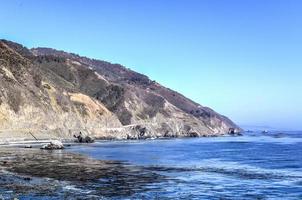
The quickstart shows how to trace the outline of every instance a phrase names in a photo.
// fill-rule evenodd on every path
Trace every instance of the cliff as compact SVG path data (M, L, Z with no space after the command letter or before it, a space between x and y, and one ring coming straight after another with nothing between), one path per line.
M0 139L32 139L32 132L38 139L55 138L71 138L73 134L80 132L99 138L110 139L139 139L163 137L189 137L223 135L227 133L231 127L240 132L239 127L226 117L219 114L209 108L204 107L176 92L165 87L143 75L135 72L120 65L83 57L73 54L46 48L27 49L21 45L1 39L0 44Z

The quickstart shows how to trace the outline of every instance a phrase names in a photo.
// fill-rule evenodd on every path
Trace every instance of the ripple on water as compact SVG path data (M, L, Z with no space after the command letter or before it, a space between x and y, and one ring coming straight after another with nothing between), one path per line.
M1 156L0 163L4 171L0 172L0 193L5 194L7 198L17 197L22 199L74 199L78 197L89 199L163 199L290 199L299 199L302 194L302 174L299 154L293 154L299 146L299 142L291 143L287 141L283 144L280 138L257 137L241 138L214 138L177 140L169 141L118 142L108 143L97 143L86 146L75 147L75 152L80 152L84 155L68 152L68 149L64 151L44 151L36 149L0 149ZM104 160L105 157L115 160L126 160L125 162ZM85 154L93 157L89 158Z

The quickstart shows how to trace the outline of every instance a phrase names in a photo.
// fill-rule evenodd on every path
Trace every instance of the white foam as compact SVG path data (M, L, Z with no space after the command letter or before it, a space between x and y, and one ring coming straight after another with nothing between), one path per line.
M298 181L302 181L302 171L296 171L285 169L268 169L254 166L237 162L229 161L224 161L220 159L207 159L197 162L193 162L187 163L183 166L179 165L176 167L182 167L195 169L198 171L199 169L201 173L197 173L196 175L189 177L192 180L198 179L209 180L215 180L215 182L220 181L227 180L228 178L233 179L232 174L236 175L237 171L239 176L241 172L242 173L253 176L255 173L255 177L263 175L264 176L272 176L267 180L272 181L276 184L287 185L293 184ZM240 181L243 181L244 178L240 178ZM186 176L185 179L189 179ZM216 175L219 174L219 176ZM264 180L266 179L261 179Z
M77 186L72 185L68 185L70 184L63 186L63 190L66 190L78 192L82 194L88 194L92 192L91 190L85 190L75 187Z

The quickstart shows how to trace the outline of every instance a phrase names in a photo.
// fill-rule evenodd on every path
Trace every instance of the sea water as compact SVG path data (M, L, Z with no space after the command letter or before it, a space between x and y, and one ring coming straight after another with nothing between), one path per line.
M302 199L302 132L274 132L269 134L253 133L247 133L243 136L237 137L190 138L182 139L149 140L139 141L98 141L92 144L87 144L68 147L64 152L73 155L79 155L95 160L106 161L106 167L99 169L93 169L85 168L77 172L78 176L87 176L89 170L96 175L88 179L73 179L71 175L67 179L54 177L49 173L61 173L54 170L43 174L36 174L29 184L35 184L34 181L47 185L53 185L56 189L44 193L33 188L28 194L14 188L5 187L2 191L5 197L17 197L21 199L72 199L76 198L83 199L217 199ZM68 169L72 172L74 166L70 160L71 164L67 162L63 165L69 165L62 174L68 173ZM15 175L22 172L23 168L19 168L12 170ZM10 182L20 181L16 177ZM52 166L55 167L61 165L57 163ZM103 171L101 175L97 175L99 171ZM30 176L30 171L24 174ZM31 166L35 166L34 161Z

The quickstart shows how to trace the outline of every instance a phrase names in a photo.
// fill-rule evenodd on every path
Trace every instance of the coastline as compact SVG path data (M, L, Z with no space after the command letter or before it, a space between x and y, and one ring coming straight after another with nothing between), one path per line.
M62 142L63 144L68 146L73 145L82 144L75 141L75 138L49 138L34 140L36 139L18 138L14 138L4 139L0 138L0 148L3 147L14 147L12 146L19 147L24 147L27 145L35 146L47 144L51 142L56 140ZM97 141L131 141L135 140L139 141L150 140L167 140L179 138L177 139L197 138L218 137L237 137L242 135L236 135L224 134L222 135L205 135L198 137L186 137L182 136L176 137L161 137L151 138L135 139L129 138L131 139L122 139L109 137L103 138L105 137L97 138L93 138Z
M52 141L57 140L61 141L64 145L67 144L71 144L75 143L74 140L70 139L44 139L40 140L20 139L15 139L1 140L0 138L0 147L13 146L31 145L41 145L49 143Z
M294 154L301 145L301 137L292 139L290 134L287 138L275 138L259 133L261 137L254 136L247 133L243 137L227 136L204 138L159 138L153 141L149 139L143 140L96 140L96 144L78 143L65 141L66 150L40 150L40 145L48 140L38 141L30 140L14 142L7 145L0 146L0 193L4 199L39 199L43 198L50 199L75 199L79 197L86 197L90 195L91 199L96 199L100 197L118 199L152 199L158 196L174 199L179 197L179 188L175 188L174 184L182 184L182 197L188 199L193 191L196 198L201 199L210 199L214 196L227 197L239 197L243 199L255 199L255 197L277 197L288 195L280 190L280 182L285 180L293 185L285 183L282 187L289 190L294 186L298 190L291 196L298 196L301 192L297 178L302 180L302 174L296 168L288 169L281 169L289 171L283 172L275 165L274 159L279 159L283 166L295 166L300 167L299 154ZM255 196L246 197L246 187L250 190L254 190L256 186ZM24 149L25 145L31 143L35 145L29 149ZM243 189L238 183L238 179L246 183ZM172 188L171 193L167 193L163 188ZM271 153L275 157L267 161L267 156L271 157ZM287 154L280 154L281 147ZM201 178L208 182L200 182ZM292 161L287 159L291 155ZM268 150L263 152L263 148Z

